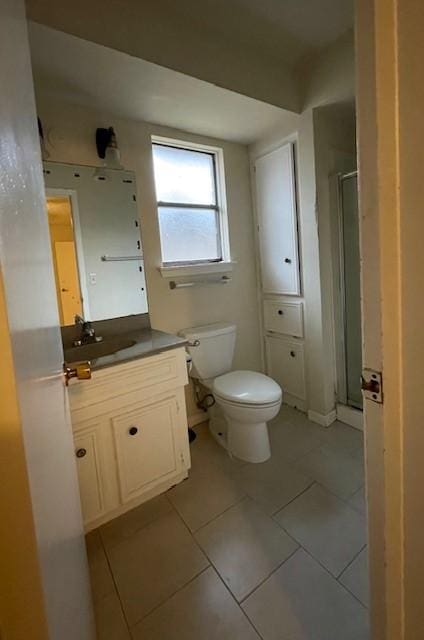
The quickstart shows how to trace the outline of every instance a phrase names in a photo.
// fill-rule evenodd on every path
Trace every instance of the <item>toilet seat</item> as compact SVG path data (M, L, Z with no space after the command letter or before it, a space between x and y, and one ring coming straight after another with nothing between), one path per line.
M213 393L219 398L225 402L231 404L248 407L261 406L272 406L281 402L282 394L281 389L277 383L266 375L257 372L241 370L243 371L233 371L217 377L213 383Z
M219 401L222 406L232 407L236 407L242 409L249 409L253 411L256 409L265 409L270 408L281 405L281 398L273 402L265 403L243 403L236 400L229 400L226 398L224 398L215 392L214 391L214 395L217 401Z

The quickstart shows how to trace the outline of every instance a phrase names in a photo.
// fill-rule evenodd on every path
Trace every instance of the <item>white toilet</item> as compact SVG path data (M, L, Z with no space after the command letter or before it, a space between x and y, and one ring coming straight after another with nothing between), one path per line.
M231 454L245 461L259 463L270 459L271 453L267 426L267 422L276 416L280 409L282 400L282 390L276 382L264 374L250 371L231 371L236 335L236 326L225 322L184 329L179 333L189 341L188 350L192 359L191 377L196 379L212 393L216 403L208 409L210 430L219 443L228 449Z

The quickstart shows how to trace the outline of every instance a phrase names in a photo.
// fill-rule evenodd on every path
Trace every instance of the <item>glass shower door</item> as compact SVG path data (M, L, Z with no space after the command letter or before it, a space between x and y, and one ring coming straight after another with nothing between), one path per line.
M358 205L357 178L356 174L351 174L341 178L342 230L342 255L344 295L344 335L345 357L346 387L347 405L357 408L362 409L361 377L362 367L362 352L360 280L359 216Z

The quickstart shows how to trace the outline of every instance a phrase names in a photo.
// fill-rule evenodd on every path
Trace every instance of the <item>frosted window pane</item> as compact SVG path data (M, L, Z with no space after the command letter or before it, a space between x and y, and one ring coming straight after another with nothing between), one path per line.
M159 207L159 218L162 254L163 263L216 260L221 259L219 237L216 218L216 211L212 209L167 208Z
M201 204L216 204L214 166L213 154L157 145L153 145L153 156L155 180L157 200L170 203Z

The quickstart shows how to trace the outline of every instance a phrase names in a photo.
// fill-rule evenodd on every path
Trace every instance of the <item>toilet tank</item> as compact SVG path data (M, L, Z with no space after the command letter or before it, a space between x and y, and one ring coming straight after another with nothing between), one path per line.
M200 342L197 346L187 346L193 365L191 376L203 380L210 379L231 371L235 344L236 332L236 325L225 323L217 323L184 329L179 333L191 343Z

